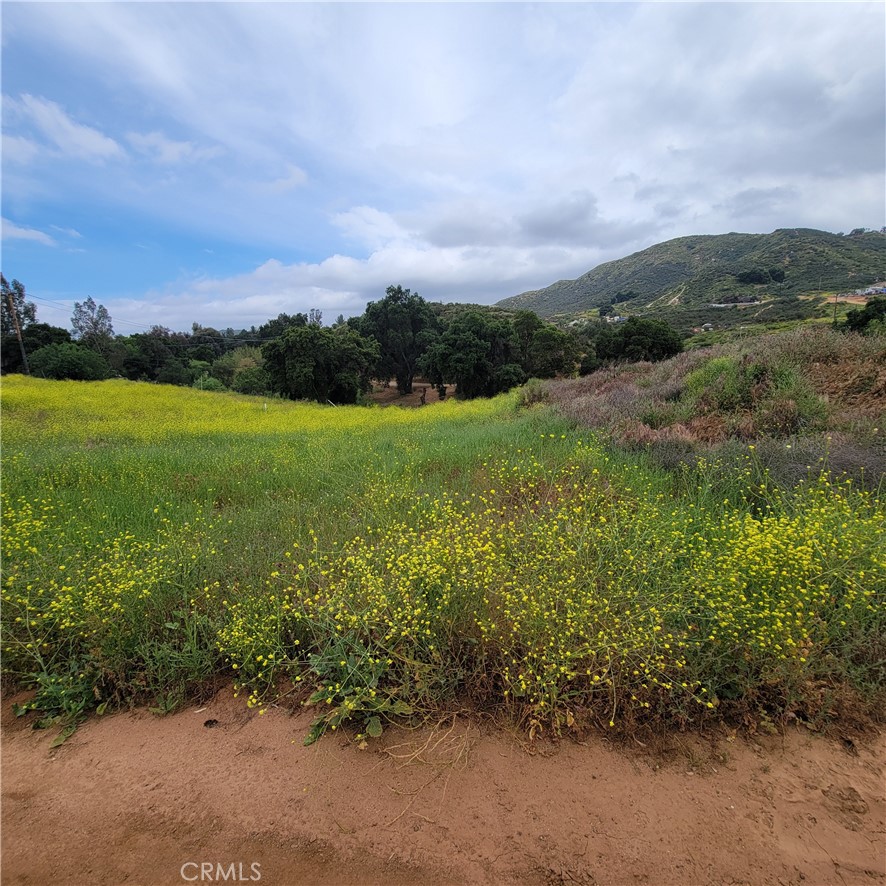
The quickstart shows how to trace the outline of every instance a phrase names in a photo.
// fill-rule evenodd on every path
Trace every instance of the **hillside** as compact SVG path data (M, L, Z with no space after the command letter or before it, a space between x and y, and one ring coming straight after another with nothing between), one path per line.
M678 321L683 313L690 323L711 304L743 303L743 307L722 309L763 320L811 316L824 308L820 298L801 300L801 296L860 288L886 278L886 235L876 232L855 233L846 236L810 229L779 229L770 234L727 234L682 237L661 243L619 260L603 263L575 280L562 280L543 289L528 292L497 302L498 308L532 310L544 317L567 314L578 314L613 304L617 313L662 313Z
M541 382L523 394L529 400L546 401L577 425L593 428L624 448L641 450L658 466L674 468L703 454L720 471L735 460L746 468L752 451L758 467L765 466L771 479L793 485L824 464L838 474L846 473L855 483L877 489L886 473L886 451L883 432L886 408L886 338L848 334L818 327L744 339L689 351L659 363L632 363L605 367L583 377Z

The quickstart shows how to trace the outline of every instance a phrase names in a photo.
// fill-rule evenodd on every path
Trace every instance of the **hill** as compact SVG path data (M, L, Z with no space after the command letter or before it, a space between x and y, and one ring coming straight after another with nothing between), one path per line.
M635 314L653 312L684 325L699 321L715 305L729 305L753 322L814 316L825 309L820 294L856 289L886 278L886 234L860 230L844 235L809 229L780 229L768 234L746 234L702 235L677 238L653 246L621 259L601 264L575 280L562 280L547 287L498 301L497 307L513 310L529 308L543 317L580 314L613 305L617 313Z
M659 363L642 362L608 366L582 377L541 382L523 392L526 400L547 402L577 425L593 428L624 448L641 450L659 467L680 467L702 455L721 474L726 464L737 463L736 471L748 468L749 451L766 469L770 478L792 485L825 465L837 474L847 474L857 484L877 489L886 475L886 451L882 429L886 413L886 337L846 334L819 326L764 336L751 336L728 343L691 350Z

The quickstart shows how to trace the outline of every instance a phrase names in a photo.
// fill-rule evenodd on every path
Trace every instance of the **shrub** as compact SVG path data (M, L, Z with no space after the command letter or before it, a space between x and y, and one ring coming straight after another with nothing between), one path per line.
M871 298L862 310L854 309L849 311L844 322L844 328L851 331L860 332L877 331L886 320L886 297ZM873 331L869 328L873 326Z
M103 357L91 349L72 343L58 343L41 348L32 355L29 362L32 374L39 377L58 380L78 380L91 381L107 379L111 374L109 365Z
M267 372L260 365L242 369L235 375L232 388L239 393L251 395L260 395L270 391L271 387L271 381Z
M175 359L170 358L163 365L159 371L157 377L158 383L185 386L190 384L194 377L194 373L180 361Z
M611 337L601 339L599 353L601 357L613 360L626 359L637 362L642 360L655 361L662 360L680 353L683 349L682 340L676 330L663 321L632 317L618 327Z
M718 357L711 360L685 377L685 396L697 410L704 411L720 410L725 411L735 410L748 405L750 398L750 373L744 372L735 357Z
M204 372L193 382L192 387L205 391L214 392L224 392L229 389L218 379L208 374L208 372Z

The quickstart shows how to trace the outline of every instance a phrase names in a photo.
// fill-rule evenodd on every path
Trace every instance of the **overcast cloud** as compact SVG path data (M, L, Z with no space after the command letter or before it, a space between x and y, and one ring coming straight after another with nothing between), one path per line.
M675 236L805 226L837 231L886 225L885 14L883 3L534 4L5 3L3 7L3 273L21 280L38 303L38 318L68 326L71 304L90 295L109 307L119 333L159 323L183 330L193 322L240 329L281 313L320 307L327 319L359 312L396 282L431 299L488 302L581 274L598 264Z

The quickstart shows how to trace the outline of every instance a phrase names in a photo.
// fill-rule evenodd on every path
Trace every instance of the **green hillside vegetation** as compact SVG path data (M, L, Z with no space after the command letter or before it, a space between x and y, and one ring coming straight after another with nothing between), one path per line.
M84 304L76 303L72 319L73 337L67 330L36 322L36 306L28 300L23 283L0 276L3 297L0 301L0 370L4 375L22 372L46 379L95 380L118 378L194 387L204 391L241 393L338 404L366 403L374 380L387 384L393 379L400 397L411 395L417 372L433 385L442 400L452 385L459 399L497 395L531 378L572 373L577 357L572 336L532 313L468 304L428 303L417 293L397 285L387 287L384 298L368 303L364 314L323 326L322 311L280 315L257 328L221 331L195 323L189 334L154 325L147 333L116 336L108 310L89 297Z
M61 727L59 742L87 715L143 702L164 713L231 680L249 707L306 705L316 716L307 741L343 726L357 739L378 736L389 720L416 722L472 708L536 735L592 726L633 735L643 724L683 727L724 720L753 727L798 719L809 724L883 714L885 675L883 501L868 484L841 475L831 449L794 477L784 477L762 440L790 454L809 433L832 433L870 448L883 432L872 416L883 401L883 339L815 329L759 344L758 350L693 351L659 363L614 367L571 382L537 382L526 394L442 403L416 410L335 407L127 381L50 381L10 374L3 382L2 665L6 685L30 688L34 696L17 711L38 725ZM729 461L722 451L672 470L653 463L649 442L671 433L681 446L703 439L706 422L739 446ZM549 404L535 402L546 384Z
M598 431L623 448L643 451L660 466L672 468L694 463L698 457L743 458L749 444L780 480L791 483L825 466L876 489L886 475L886 337L876 330L882 325L878 317L886 300L872 300L865 335L828 328L806 328L694 349L657 363L639 362L610 365L579 378L536 383L524 391L525 398L550 403L571 420ZM855 322L862 322L863 312L856 312Z
M605 263L574 280L563 280L541 290L528 292L497 302L499 308L532 310L544 317L588 315L601 309L629 315L652 313L662 316L682 330L712 320L725 323L767 323L827 315L826 293L858 289L886 279L886 233L857 230L846 236L809 229L779 229L770 234L731 234L682 237L656 245L619 260ZM710 304L732 305L711 310Z

